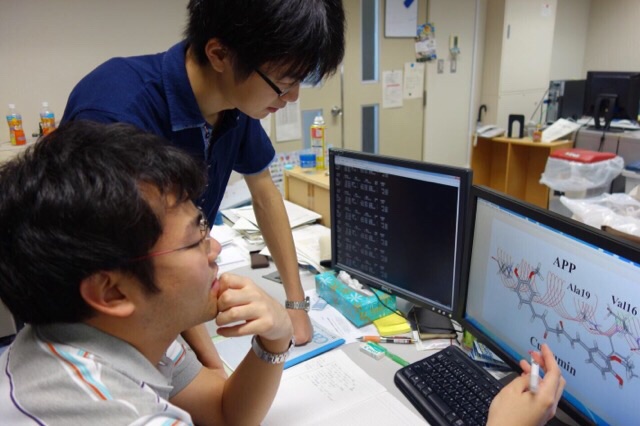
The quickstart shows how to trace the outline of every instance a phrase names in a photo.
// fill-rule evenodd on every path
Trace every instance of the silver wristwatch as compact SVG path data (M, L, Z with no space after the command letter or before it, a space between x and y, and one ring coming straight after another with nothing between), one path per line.
M277 354L269 352L263 348L261 343L255 334L252 339L252 349L254 352L261 360L270 364L280 364L284 363L287 359L294 345L294 341L293 336L290 342L289 346L285 352L279 353Z
M285 303L285 309L302 310L308 312L310 308L310 300L308 296L302 301L292 301L286 300Z

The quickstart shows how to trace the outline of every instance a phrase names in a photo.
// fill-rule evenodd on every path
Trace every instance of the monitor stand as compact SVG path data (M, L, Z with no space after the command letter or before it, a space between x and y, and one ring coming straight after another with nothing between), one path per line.
M421 335L428 334L439 335L443 335L455 333L455 329L452 322L448 317L438 314L427 308L423 308L416 306L414 306L409 313L410 322L414 322L418 330Z
M609 131L612 119L613 119L614 111L617 100L617 94L601 94L597 96L594 109L594 125L596 130ZM604 118L604 126L601 126L600 122L600 118Z

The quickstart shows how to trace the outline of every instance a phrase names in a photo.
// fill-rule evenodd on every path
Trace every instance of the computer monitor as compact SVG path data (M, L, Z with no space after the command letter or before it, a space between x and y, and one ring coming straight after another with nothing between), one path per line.
M547 101L546 122L551 124L561 118L568 119L577 120L581 118L583 114L584 104L585 84L585 80L552 80L549 85Z
M461 307L459 303L464 231L467 204L472 174L470 169L460 168L332 148L329 152L330 172L332 262L334 269L347 272L362 283L398 296L432 312L451 318Z
M470 212L473 219L470 228L470 266L468 271L465 309L461 321L462 325L503 359L515 367L520 359L529 359L528 350L539 350L541 343L547 343L553 352L567 384L559 407L582 424L635 424L637 420L637 399L640 392L640 264L640 248L610 236L599 230L485 188L474 186L471 191Z
M640 72L596 71L589 71L587 75L585 91L584 115L593 117L595 129L610 130L611 119L623 119L637 122L638 118L640 98ZM601 124L600 119L604 119L604 125Z

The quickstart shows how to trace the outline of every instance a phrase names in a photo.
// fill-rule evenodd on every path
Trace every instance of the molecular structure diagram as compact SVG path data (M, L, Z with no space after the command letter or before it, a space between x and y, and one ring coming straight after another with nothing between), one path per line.
M608 373L614 377L622 389L625 379L613 369L618 365L622 367L627 380L640 377L636 373L632 355L640 350L640 324L635 317L621 310L617 312L609 306L606 307L606 319L610 319L610 324L606 326L596 320L597 300L590 305L589 300L593 297L588 291L578 288L552 272L546 273L546 278L542 276L540 263L534 268L523 259L519 265L514 265L510 256L504 251L498 248L496 257L491 258L497 263L499 276L504 286L516 294L519 299L518 308L528 307L531 312L531 321L540 320L545 327L544 338L554 333L560 341L562 337L569 342L572 349L578 347L583 349L587 356L585 363L590 364L599 369L604 380ZM581 325L589 335L607 337L609 345L608 351L599 347L594 338L592 347L576 332L574 337L566 331L564 319ZM563 303L567 291L576 296L574 300L576 314L570 314ZM547 316L550 311L535 309L541 305L554 310L563 320L559 320L555 326L549 323ZM628 343L629 351L627 356L616 350L615 344L621 336ZM575 369L568 363L563 363L559 366L575 375ZM539 289L538 282L546 284L543 294Z

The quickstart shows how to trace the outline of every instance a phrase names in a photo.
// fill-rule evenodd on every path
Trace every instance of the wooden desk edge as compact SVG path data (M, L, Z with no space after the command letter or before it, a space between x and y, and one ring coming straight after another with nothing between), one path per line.
M301 168L297 166L293 169L289 170L285 170L285 176L291 176L320 187L329 190L329 181L328 170L319 170L305 171Z

